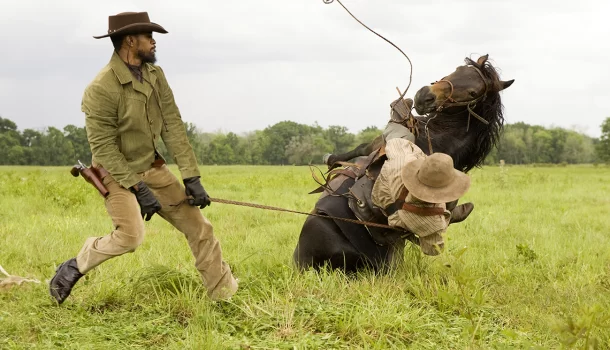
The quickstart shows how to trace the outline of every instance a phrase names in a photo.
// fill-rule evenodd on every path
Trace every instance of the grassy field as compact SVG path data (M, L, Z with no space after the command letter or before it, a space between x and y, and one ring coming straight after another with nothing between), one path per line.
M48 282L58 264L76 254L87 237L107 234L112 228L99 195L81 179L72 178L67 168L0 167L0 264L11 274L40 280L41 284L29 283L0 292L0 349L43 348L80 349L166 348L171 349L287 349L383 348L444 349L610 349L610 167L562 167L490 167L472 172L472 187L463 200L475 202L475 210L466 222L450 226L446 253L437 257L423 256L415 247L407 248L402 268L390 275L376 276L366 272L354 279L335 272L299 273L293 269L291 258L305 216L215 203L203 211L213 224L241 288L230 302L214 303L204 297L188 246L182 235L157 216L146 224L147 236L142 246L134 253L108 261L80 280L69 299L61 306L54 305L48 294ZM306 194L315 187L307 167L209 167L203 168L203 183L211 196L309 211L318 196Z

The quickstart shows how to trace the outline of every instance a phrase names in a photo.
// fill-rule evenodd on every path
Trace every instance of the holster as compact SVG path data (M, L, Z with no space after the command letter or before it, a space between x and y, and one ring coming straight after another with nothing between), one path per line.
M80 174L87 182L93 185L104 198L108 196L109 192L107 188L104 185L102 181L103 178L109 174L104 168L91 166L92 167L87 167L80 165L76 165L70 171L72 175L76 177Z

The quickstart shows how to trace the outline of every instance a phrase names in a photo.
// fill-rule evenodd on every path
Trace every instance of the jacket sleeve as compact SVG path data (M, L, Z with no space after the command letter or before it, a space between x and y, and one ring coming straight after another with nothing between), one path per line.
M85 115L86 130L88 139L93 157L119 184L125 188L129 188L140 181L139 177L130 168L125 157L120 151L117 143L118 137L118 100L119 96L104 89L100 83L95 82L88 86L84 93L82 101L81 108Z
M190 144L186 133L186 129L175 101L174 96L163 71L158 65L154 67L160 72L159 77L159 93L161 101L162 113L167 126L167 130L163 126L161 136L167 148L178 167L183 179L196 176L201 176L194 151Z
M401 124L393 122L389 122L383 132L383 136L386 142L392 139L397 138L402 138L407 140L411 142L415 142L415 138L413 134L409 130L408 128Z
M412 142L404 138L398 137L390 139L386 143L385 151L388 159L397 161L403 164L421 157L425 157L425 154Z

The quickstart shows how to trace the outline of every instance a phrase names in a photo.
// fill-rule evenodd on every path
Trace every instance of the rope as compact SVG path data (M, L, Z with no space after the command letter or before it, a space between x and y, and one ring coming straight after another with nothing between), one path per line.
M376 35L390 44L402 53L406 57L409 62L410 66L410 71L409 84L405 90L400 96L401 100L405 96L408 90L411 85L412 79L412 72L413 68L412 63L410 59L400 48L390 41L367 26L357 18L344 6L340 0L336 0L340 4L348 13L348 14L364 27ZM326 4L332 4L335 0L322 0Z
M337 217L330 216L304 212L293 210L270 206L252 203L243 202L231 200L215 198L210 197L210 201L219 203L249 207L261 209L271 210L292 213L314 216L325 218L332 219L340 220L352 223L383 228L390 229L398 231L405 231L399 228L377 223L370 222L351 219L347 218Z

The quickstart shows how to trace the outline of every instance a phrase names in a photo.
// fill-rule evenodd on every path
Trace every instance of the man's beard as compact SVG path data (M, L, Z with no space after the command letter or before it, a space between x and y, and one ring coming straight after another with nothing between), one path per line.
M155 63L157 59L156 58L155 53L149 52L150 53L146 53L142 50L138 50L137 53L142 63L148 63L153 64Z

